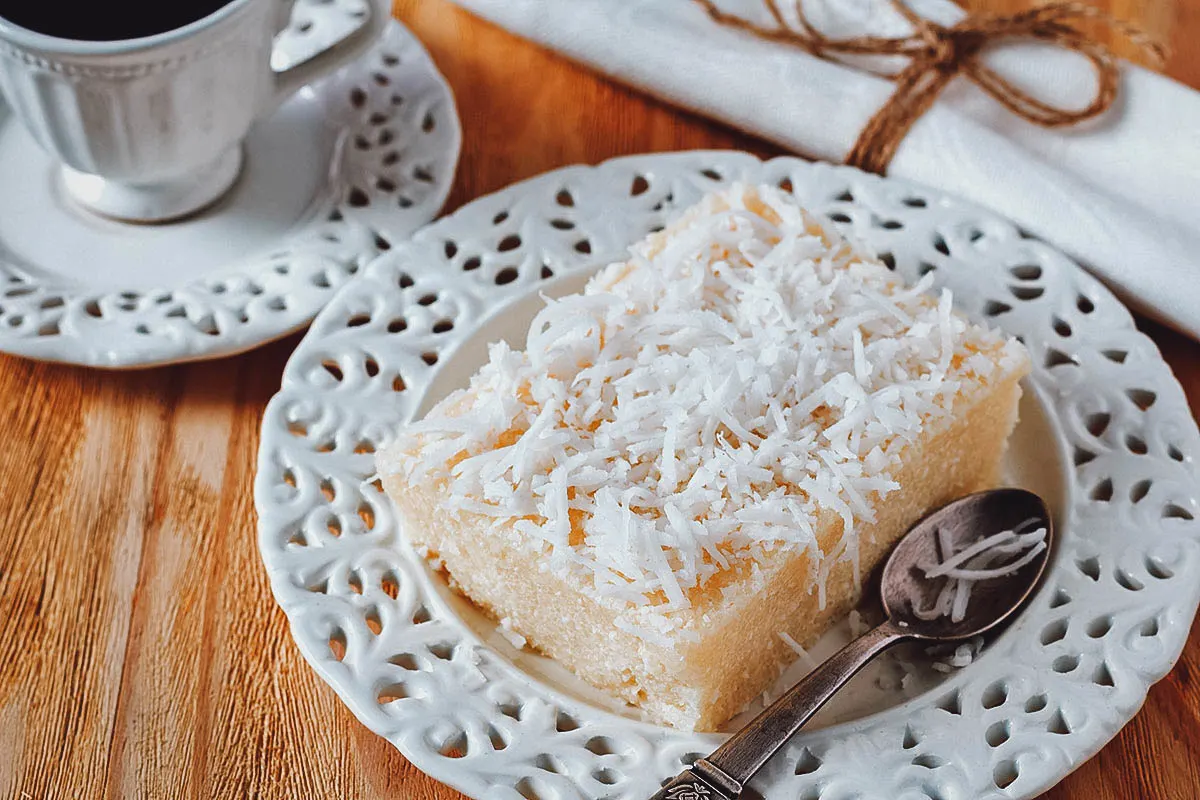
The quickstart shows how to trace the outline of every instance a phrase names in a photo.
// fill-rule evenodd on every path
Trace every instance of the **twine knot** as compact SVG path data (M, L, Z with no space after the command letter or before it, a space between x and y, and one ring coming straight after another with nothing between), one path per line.
M1119 61L1110 49L1078 27L1079 23L1090 20L1105 24L1136 45L1159 65L1165 60L1164 48L1139 29L1081 2L1054 2L1010 15L971 15L949 27L917 15L901 0L888 0L913 28L910 34L891 38L867 35L833 40L816 29L807 19L800 0L796 3L797 28L788 23L775 0L762 0L776 25L768 26L722 11L713 0L696 0L718 24L747 31L769 41L789 44L824 59L841 63L840 56L863 55L907 57L908 64L895 73L878 73L894 81L897 89L867 123L845 158L845 163L882 175L899 145L918 118L928 110L948 84L959 75L970 80L1014 114L1044 127L1069 126L1097 116L1113 105L1119 83ZM982 63L981 52L1001 40L1033 39L1076 52L1088 60L1096 73L1096 90L1090 102L1082 109L1060 108L1041 101Z
M961 30L928 24L923 31L929 46L927 58L930 65L942 70L956 70L964 59L975 55L987 40L976 30Z

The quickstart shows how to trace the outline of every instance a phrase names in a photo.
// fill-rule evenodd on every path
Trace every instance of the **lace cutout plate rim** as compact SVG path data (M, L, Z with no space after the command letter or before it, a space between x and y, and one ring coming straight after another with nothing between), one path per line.
M436 216L450 189L461 145L461 130L451 90L417 39L396 21L367 56L297 94L270 117L258 123L246 142L247 166L231 193L209 210L182 222L158 226L127 225L85 215L58 201L50 163L0 101L0 162L19 171L26 198L0 198L8 223L0 222L0 351L41 360L108 368L145 367L226 356L250 349L302 328L362 266ZM301 61L361 22L360 0L300 0L275 52L280 64Z
M470 203L369 264L322 312L286 366L283 385L264 415L255 491L260 550L276 597L304 656L361 720L427 773L475 798L645 798L720 738L655 727L563 689L481 628L401 539L390 503L373 480L372 453L448 387L447 378L491 324L559 279L568 281L621 256L628 246L712 189L735 180L778 185L852 235L910 281L933 270L937 283L954 289L956 307L1022 338L1033 354L1034 370L1026 384L1044 428L1023 456L1048 484L1061 534L1048 576L1026 613L973 663L930 691L852 722L801 733L769 766L754 786L762 793L808 800L1036 796L1098 750L1138 711L1151 684L1166 674L1180 653L1200 598L1200 494L1195 463L1200 437L1180 387L1155 347L1111 293L1060 253L984 209L920 186L793 158L765 161L735 152L690 152L629 157L547 173Z

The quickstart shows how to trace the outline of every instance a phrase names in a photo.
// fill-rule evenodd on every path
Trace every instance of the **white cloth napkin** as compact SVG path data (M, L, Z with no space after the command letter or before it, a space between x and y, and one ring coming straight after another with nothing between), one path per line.
M988 206L1076 258L1114 288L1131 306L1200 339L1200 93L1149 71L1127 64L1116 106L1101 118L1068 129L1045 129L1016 117L963 78L954 82L902 142L888 170L890 174L932 186ZM888 98L894 85L859 66L840 65L715 24L693 0L456 0L460 5L512 31L654 95L764 137L811 158L841 161L866 121ZM1014 83L1057 105L1080 108L1090 100L1095 86L1091 68L1081 57L1040 44L1015 42L988 50L987 62ZM805 11L817 27L831 36L908 33L908 25L882 0L806 0ZM962 17L963 11L948 0L912 0L909 5L925 16L947 23ZM762 0L722 0L723 9L764 20Z

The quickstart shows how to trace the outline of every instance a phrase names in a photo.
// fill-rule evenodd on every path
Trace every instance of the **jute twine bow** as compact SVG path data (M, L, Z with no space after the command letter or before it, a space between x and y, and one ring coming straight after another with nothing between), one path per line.
M845 55L906 56L908 64L895 73L880 73L897 84L894 93L866 124L845 159L845 163L882 175L899 145L917 119L928 110L945 87L958 75L968 78L1013 113L1036 124L1051 128L1072 125L1102 114L1113 104L1119 83L1119 61L1109 48L1079 28L1079 23L1090 20L1106 25L1143 50L1157 65L1165 61L1165 49L1138 28L1081 2L1055 2L1009 15L971 15L952 26L945 26L919 16L900 0L888 0L913 28L912 33L894 38L866 35L843 39L829 39L808 21L800 0L795 3L799 29L786 22L776 0L762 0L776 25L772 28L721 10L713 0L696 0L717 23L752 33L766 40L796 46L817 57L834 61ZM979 55L984 47L1002 40L1023 38L1041 41L1079 53L1091 63L1098 79L1092 101L1082 109L1066 109L1047 104L1014 85L983 63Z

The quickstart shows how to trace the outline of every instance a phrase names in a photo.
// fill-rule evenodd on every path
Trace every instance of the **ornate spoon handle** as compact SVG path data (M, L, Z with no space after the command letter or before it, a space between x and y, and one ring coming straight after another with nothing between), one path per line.
M886 621L850 643L802 679L708 757L699 760L661 789L651 800L706 800L710 798L736 799L753 775L855 674L877 654L909 636Z

